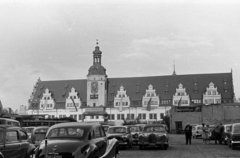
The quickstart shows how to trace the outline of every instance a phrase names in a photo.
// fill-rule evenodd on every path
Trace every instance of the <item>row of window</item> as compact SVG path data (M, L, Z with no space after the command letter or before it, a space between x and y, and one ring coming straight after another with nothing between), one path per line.
M135 114L109 114L109 115L108 119L111 120L115 120L115 117L117 120L130 119L136 119L135 116ZM146 120L147 118L146 119L147 114L143 113L139 113L138 116L139 119ZM149 119L157 119L157 113L149 113ZM78 118L77 115L70 115L70 117L75 119L76 120L82 120L82 115L78 115ZM99 116L90 116L90 119L99 119ZM164 113L160 113L160 118L163 119L164 115ZM59 115L59 118L64 118L67 116L65 115ZM53 114L52 119L54 116ZM50 115L49 117L51 117Z
M181 100L181 104L188 104L188 100ZM179 103L179 100L175 100L174 103L175 105Z
M74 104L72 103L67 103L67 107L74 107ZM79 103L75 103L76 107L79 107Z
M158 101L151 101L151 103L149 104L154 105L158 105ZM144 105L148 105L148 102L150 101L144 101Z
M122 102L122 106L128 106L128 102ZM120 106L121 104L121 102L117 102L116 101L115 106Z
M53 104L47 104L46 108L53 108ZM41 108L44 108L45 105L43 104L41 104Z

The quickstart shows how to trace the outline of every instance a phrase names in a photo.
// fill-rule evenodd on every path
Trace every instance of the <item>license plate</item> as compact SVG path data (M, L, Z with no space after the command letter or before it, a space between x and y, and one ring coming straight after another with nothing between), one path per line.
M49 155L48 158L62 158L62 155Z

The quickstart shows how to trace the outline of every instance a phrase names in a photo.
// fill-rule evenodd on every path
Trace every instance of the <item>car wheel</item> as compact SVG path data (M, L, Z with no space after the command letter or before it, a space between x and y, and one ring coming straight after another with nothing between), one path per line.
M143 146L141 145L139 145L139 149L142 150L143 148Z
M168 146L167 144L164 144L163 149L166 150L167 150Z

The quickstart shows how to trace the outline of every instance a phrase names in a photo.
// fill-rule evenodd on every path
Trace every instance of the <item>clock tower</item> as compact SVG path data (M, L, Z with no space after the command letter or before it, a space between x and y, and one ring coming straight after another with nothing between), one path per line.
M87 106L94 107L104 106L106 105L107 97L107 92L106 88L107 80L106 70L101 64L101 59L102 53L100 50L98 44L95 48L95 49L93 52L93 65L89 68L87 78Z

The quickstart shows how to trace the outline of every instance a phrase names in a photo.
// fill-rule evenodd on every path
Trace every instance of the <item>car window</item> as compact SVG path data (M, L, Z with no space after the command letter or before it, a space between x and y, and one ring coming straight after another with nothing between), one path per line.
M27 140L28 138L27 134L20 130L19 133L21 141L22 140Z
M31 132L32 134L33 128L26 128L26 130L25 128L26 132L30 134Z
M139 128L136 126L131 126L130 129L131 132L139 132Z
M127 133L126 128L122 127L111 127L113 128L109 128L108 133L126 133L126 131Z
M235 125L233 131L233 133L240 134L240 125Z
M0 144L4 144L3 143L4 134L3 131L0 131Z
M17 131L7 131L6 134L5 142L9 144L10 143L16 143L20 141L18 135Z
M34 134L35 138L35 141L39 141L38 142L43 140L44 138L45 140L45 136L48 129L44 128L40 129L35 130Z
M56 137L75 137L82 138L82 137L84 133L84 129L79 127L68 127L66 128L59 128L53 129L49 132L47 137L49 138Z
M104 127L100 127L101 136L104 137L106 136L105 132L103 128Z
M98 126L97 129L96 127L94 132L95 134L95 138L100 138L101 136L101 134Z
M153 126L151 127L150 125L149 127L145 127L144 130L144 132L165 132L166 131L164 126Z

